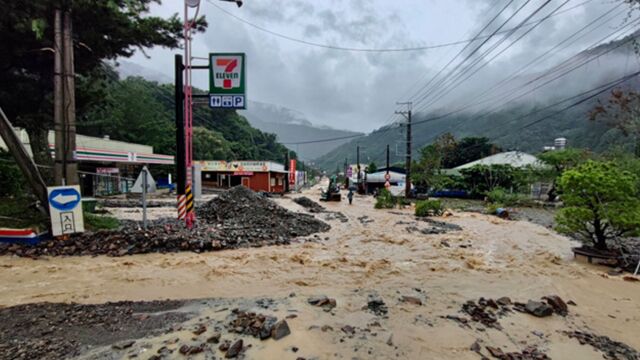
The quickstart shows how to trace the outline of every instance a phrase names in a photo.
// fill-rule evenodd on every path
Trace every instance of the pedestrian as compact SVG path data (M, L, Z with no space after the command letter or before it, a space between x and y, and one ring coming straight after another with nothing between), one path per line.
M352 204L353 196L354 196L353 191L354 190L350 189L348 195L347 195L349 202L350 206Z

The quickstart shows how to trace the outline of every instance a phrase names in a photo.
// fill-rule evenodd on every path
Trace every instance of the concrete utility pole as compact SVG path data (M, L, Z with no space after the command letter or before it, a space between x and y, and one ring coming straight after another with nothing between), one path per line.
M46 185L39 172L35 164L22 143L15 133L11 124L2 109L0 107L0 135L7 147L9 151L13 156L23 175L31 187L34 193L40 201L39 207L42 212L48 214L48 198Z
M54 15L54 112L55 153L54 180L56 185L73 185L78 184L77 162L75 158L76 144L75 92L75 79L72 31L72 20L70 11L56 9Z
M63 91L62 70L63 64L62 25L62 11L56 8L54 16L54 107L54 128L55 144L54 181L55 185L62 185L64 174L65 157L64 134L65 129L64 124L64 113L63 102L64 100Z
M64 14L63 40L64 52L64 57L63 68L64 72L63 85L65 93L64 99L65 121L65 179L66 185L77 185L79 181L78 176L78 170L75 153L76 153L76 118L75 95L75 80L74 55L72 33L72 20L70 11L68 9Z
M411 155L412 135L411 131L412 113L412 102L402 102L396 104L401 105L407 105L407 111L396 111L396 113L404 116L407 120L407 139L406 162L405 195L406 198L409 198L411 194L411 182L410 178L411 174Z

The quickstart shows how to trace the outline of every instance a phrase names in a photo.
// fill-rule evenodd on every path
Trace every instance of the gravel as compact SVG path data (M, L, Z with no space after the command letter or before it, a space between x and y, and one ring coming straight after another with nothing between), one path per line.
M187 229L182 222L172 219L163 219L151 221L147 230L141 229L138 224L128 222L120 229L74 234L67 240L49 240L34 246L12 244L0 244L0 255L13 255L36 258L42 256L78 256L95 255L120 256L149 253L167 253L185 251L204 252L245 247L256 247L289 244L291 239L329 230L330 226L310 215L291 212L281 207L274 202L255 193L244 187L240 186L231 189L197 208L198 224L192 229Z

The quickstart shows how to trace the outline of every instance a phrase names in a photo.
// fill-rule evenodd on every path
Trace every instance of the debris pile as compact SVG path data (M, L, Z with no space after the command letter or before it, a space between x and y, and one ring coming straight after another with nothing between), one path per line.
M272 316L242 311L235 309L232 311L233 319L228 323L227 328L229 332L248 335L264 340L271 338L278 340L290 334L291 332L285 319L278 321L277 317Z
M279 238L286 239L309 235L314 233L328 231L330 226L308 214L301 214L292 212L242 186L237 186L197 208L198 218L209 224L214 224L218 228L238 237Z
M624 343L613 340L606 336L602 336L580 331L566 331L565 333L568 337L576 339L583 345L588 344L604 353L603 354L603 358L611 360L634 359L640 359L640 352L625 344Z
M534 346L530 346L526 348L521 352L508 352L506 353L498 347L487 346L486 348L492 357L502 360L549 360L550 358L544 353L539 350ZM476 351L481 355L479 351Z
M293 201L307 209L308 209L309 212L314 213L319 213L324 212L327 210L325 208L312 200L306 197L305 198L304 196L293 199Z
M122 302L91 305L52 303L40 303L14 306L0 309L0 349L0 357L6 356L13 359L37 359L54 358L59 359L76 357L87 347L111 345L114 350L125 350L135 343L132 339L161 334L169 324L182 322L187 319L188 314L174 311L184 304L180 301L166 301L134 302L126 301Z
M496 300L481 297L477 302L470 300L463 304L460 311L466 314L471 318L467 318L451 315L446 316L447 319L452 320L464 327L470 327L469 322L474 322L479 323L489 328L493 328L499 330L503 330L499 322L499 318L505 316L513 311L517 311L539 317L546 317L555 314L562 316L566 316L568 312L567 304L558 295L550 295L542 298L543 301L530 300L526 303L516 302L512 302L509 297L502 297Z
M26 257L54 256L95 255L120 256L149 253L165 253L185 251L204 252L245 247L256 247L288 244L292 238L330 230L329 225L309 215L293 213L279 206L272 201L258 195L246 188L240 186L232 189L198 208L199 223L193 230L186 229L183 223L172 219L151 221L147 231L132 223L127 223L123 228L116 230L106 230L73 235L67 240L53 240L41 243L35 246L27 246L15 244L0 244L0 255L16 255Z
M367 304L366 309L367 309L375 314L375 315L380 316L386 316L388 312L388 308L383 300L380 296L374 294L370 295L369 295Z

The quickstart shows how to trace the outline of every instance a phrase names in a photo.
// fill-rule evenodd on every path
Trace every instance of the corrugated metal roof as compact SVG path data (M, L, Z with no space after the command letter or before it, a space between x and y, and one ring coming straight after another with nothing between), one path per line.
M496 154L471 162L456 167L452 170L457 170L470 168L476 165L509 165L515 167L535 166L536 167L543 166L543 163L536 157L527 153L516 151L509 152L505 152Z

